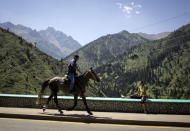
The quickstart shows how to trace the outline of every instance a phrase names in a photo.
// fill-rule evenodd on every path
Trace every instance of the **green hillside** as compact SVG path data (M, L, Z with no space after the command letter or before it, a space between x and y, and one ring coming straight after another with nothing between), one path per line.
M28 43L20 37L8 31L1 28L0 29L0 61L1 59L0 66L0 93L6 93L27 94L36 94L36 92L40 86L41 83L48 78L50 78L56 76L63 76L66 71L66 64L55 59L42 52L38 49L34 47L31 43Z
M189 25L184 26L170 34L169 36L163 39L157 40L140 45L130 51L130 53L125 54L125 53L119 56L115 59L107 64L104 65L96 69L96 70L102 78L102 82L100 84L96 84L96 87L99 87L99 92L95 92L100 96L119 97L122 95L128 95L134 92L137 88L137 83L141 80L145 81L145 85L148 90L148 96L151 98L169 98L186 99L190 99L190 23Z
M70 60L73 56L73 55L77 54L81 57L80 58L79 64L83 70L84 69L91 67L95 67L94 68L102 65L105 64L111 60L115 58L119 55L124 53L125 52L126 53L132 48L140 44L150 41L142 37L137 34L132 34L126 31L121 31L121 32L114 34L103 36L91 42L85 46L76 51L64 59L66 60Z

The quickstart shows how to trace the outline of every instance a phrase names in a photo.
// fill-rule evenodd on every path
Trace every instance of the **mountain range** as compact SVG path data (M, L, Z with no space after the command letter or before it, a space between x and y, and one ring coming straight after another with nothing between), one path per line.
M141 33L136 33L143 37L150 40L156 40L167 37L171 32L163 32L156 34L150 34L139 32Z
M149 98L182 99L190 99L190 37L190 24L184 26L173 32L163 39L151 41L143 44L141 44L131 50L130 53L121 55L106 64L96 68L96 72L98 72L102 80L100 84L98 83L94 85L94 89L98 87L99 91L95 93L99 95L99 96L112 97L128 96L137 92L139 81L144 81L147 94Z
M80 43L75 40L70 36L68 36L62 32L60 31L55 30L53 27L49 27L45 30L39 30L41 31L34 30L30 28L19 24L17 25L15 25L10 22L6 22L4 23L0 23L0 27L4 28L2 29L7 29L12 32L22 37L29 42L36 44L37 47L42 51L55 58L63 58L81 47Z
M126 96L134 93L137 89L139 81L144 81L147 92L148 98L162 98L185 99L190 99L190 64L189 60L190 56L190 23L170 33L157 37L152 38L141 35L137 33L130 33L124 30L120 32L103 36L78 49L60 61L46 54L39 50L39 42L36 49L34 42L44 41L47 44L40 44L49 49L52 45L50 52L57 53L55 49L59 50L58 46L60 46L59 42L67 43L67 40L62 40L62 33L50 27L45 30L36 31L29 28L28 30L24 27L20 25L15 30L21 34L31 34L21 37L12 32L15 32L7 27L4 29L0 28L0 57L1 61L0 66L0 93L36 94L41 82L48 78L55 76L63 76L67 70L67 61L71 59L76 54L80 55L80 60L79 64L83 71L92 66L101 78L101 83L92 83L87 89L87 96L115 97ZM27 42L28 37L33 40L31 42ZM70 48L69 44L64 48ZM57 35L51 35L55 33Z
M85 46L72 53L72 54L65 58L65 60L71 59L73 55L78 54L80 57L79 65L84 69L91 67L94 67L96 71L103 81L100 83L93 84L94 89L91 89L96 96L111 97L115 97L126 96L134 93L137 89L139 81L145 81L145 87L148 88L147 93L149 98L158 98L189 99L190 93L190 64L189 60L190 56L190 24L188 24L171 33L169 32L161 33L156 35L152 35L143 33L130 33L126 31L122 31L118 33L109 35L103 36L91 42Z
M117 58L117 56L122 55L120 54L126 53L126 54L133 48L134 48L139 45L145 43L149 41L148 39L144 38L137 34L132 34L127 31L124 30L120 32L115 34L109 34L105 36L103 36L89 43L76 51L72 53L63 60L69 61L75 54L78 54L80 57L79 65L80 64L82 69L93 67L95 68L105 64L110 61Z

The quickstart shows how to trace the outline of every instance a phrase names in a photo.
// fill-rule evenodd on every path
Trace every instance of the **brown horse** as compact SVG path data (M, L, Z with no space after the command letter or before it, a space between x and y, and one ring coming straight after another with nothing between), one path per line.
M43 93L47 86L49 86L51 93L45 105L43 105L43 112L45 111L49 103L52 98L53 97L54 97L54 101L59 112L62 114L63 112L60 107L58 103L57 94L59 90L60 90L66 93L69 93L69 80L65 80L64 78L60 77L54 77L54 78L46 80L47 81L43 82L39 95L38 94L37 104L41 104L42 103L41 101ZM77 86L75 87L77 87L73 93L72 93L74 96L74 103L73 107L68 109L69 110L73 110L77 105L78 96L81 96L87 111L90 115L93 115L89 108L88 107L86 100L86 98L84 94L85 92L85 88L88 84L89 80L91 79L95 81L99 82L100 80L96 73L94 72L92 68L90 68L90 70L77 77L76 82L75 82Z

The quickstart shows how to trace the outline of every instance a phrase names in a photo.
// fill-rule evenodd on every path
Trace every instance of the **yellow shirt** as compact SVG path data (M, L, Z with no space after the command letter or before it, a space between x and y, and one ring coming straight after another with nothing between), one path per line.
M146 96L146 88L144 86L140 85L139 86L138 91L140 96Z

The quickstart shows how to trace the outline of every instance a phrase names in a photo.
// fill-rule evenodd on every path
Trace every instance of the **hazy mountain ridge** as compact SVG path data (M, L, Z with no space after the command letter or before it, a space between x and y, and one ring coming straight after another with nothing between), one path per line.
M5 29L9 29L9 31L16 33L16 34L21 36L28 41L33 43L33 45L36 41L37 45L36 46L41 50L55 58L63 58L77 49L81 47L81 45L75 40L70 36L68 36L63 33L59 31L56 31L54 28L50 27L49 27L45 30L37 31L30 28L26 27L22 25L15 25L10 22L6 22L4 23L0 23L0 27L4 28Z
M156 40L167 37L171 32L163 32L156 34L150 34L139 32L140 33L136 33L143 37L150 40Z
M70 36L65 35L63 32L57 31L53 28L51 27L49 27L45 30L40 30L39 33L41 36L43 38L54 44L54 45L60 49L63 54L66 53L64 54L68 54L67 55L80 48L82 46L79 43Z

